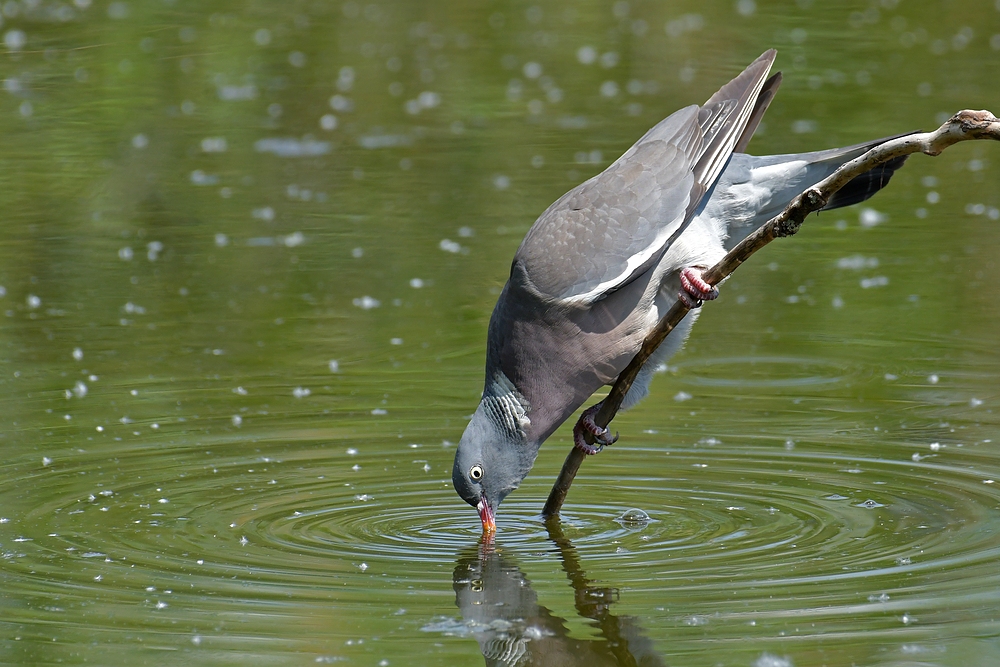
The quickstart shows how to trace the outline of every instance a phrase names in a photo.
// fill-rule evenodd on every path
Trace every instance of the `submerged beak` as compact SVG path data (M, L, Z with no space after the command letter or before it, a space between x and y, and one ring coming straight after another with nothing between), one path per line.
M477 510L480 516L482 524L484 536L491 536L496 532L496 528L494 512L484 494L477 505Z

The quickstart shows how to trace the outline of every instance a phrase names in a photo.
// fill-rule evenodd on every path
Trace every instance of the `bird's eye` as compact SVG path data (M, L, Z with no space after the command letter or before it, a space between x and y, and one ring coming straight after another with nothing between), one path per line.
M472 466L469 473L470 478L475 481L482 479L484 472L483 467L477 464Z

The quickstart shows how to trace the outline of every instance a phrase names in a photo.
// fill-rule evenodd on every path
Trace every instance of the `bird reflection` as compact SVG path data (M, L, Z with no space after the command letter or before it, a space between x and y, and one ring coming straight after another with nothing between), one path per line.
M576 550L562 533L556 522L549 526L549 536L558 549L563 567L573 590L575 607L579 615L591 621L601 634L601 639L579 639L570 637L566 622L541 605L528 579L511 556L499 553L489 541L463 552L456 563L453 579L457 605L462 614L465 626L477 640L488 667L567 666L621 666L652 667L666 664L654 653L652 641L644 637L636 618L610 614L611 605L619 599L617 589L593 585L582 570Z

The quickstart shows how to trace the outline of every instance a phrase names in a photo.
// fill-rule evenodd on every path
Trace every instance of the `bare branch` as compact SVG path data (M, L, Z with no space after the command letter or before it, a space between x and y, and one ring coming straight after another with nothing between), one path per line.
M1000 140L1000 120L988 111L962 110L933 132L912 134L887 141L855 159L842 165L837 171L793 199L783 211L745 238L721 260L701 276L714 287L725 279L752 255L775 239L796 234L808 214L821 210L835 193L856 177L889 160L917 152L937 156L948 147L961 141L984 139ZM644 340L638 353L619 376L593 420L600 426L605 428L616 415L628 391L645 362L689 311L679 299ZM542 516L548 519L556 517L580 466L586 455L575 447L569 453L544 507ZM587 433L587 442L593 444L593 438Z

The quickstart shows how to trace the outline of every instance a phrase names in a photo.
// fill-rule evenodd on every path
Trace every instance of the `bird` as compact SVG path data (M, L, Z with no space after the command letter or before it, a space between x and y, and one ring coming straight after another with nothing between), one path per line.
M613 382L638 351L645 336L678 299L692 309L642 368L622 404L625 410L646 396L655 369L683 346L704 301L717 298L719 291L702 279L702 272L723 257L728 249L780 211L796 196L851 160L894 136L846 147L799 154L752 156L744 152L782 81L781 72L767 77L777 53L771 48L701 105L683 107L654 126L608 168L566 193L547 208L532 225L514 255L508 279L499 296L489 322L486 349L485 382L481 400L464 431L455 454L452 477L457 494L479 512L484 534L495 533L497 507L529 474L542 443L598 389ZM883 188L906 157L888 161L851 181L827 202L826 210L861 202ZM617 439L594 422L596 406L583 412L573 428L574 446L591 455ZM593 435L593 445L587 443L585 433Z

